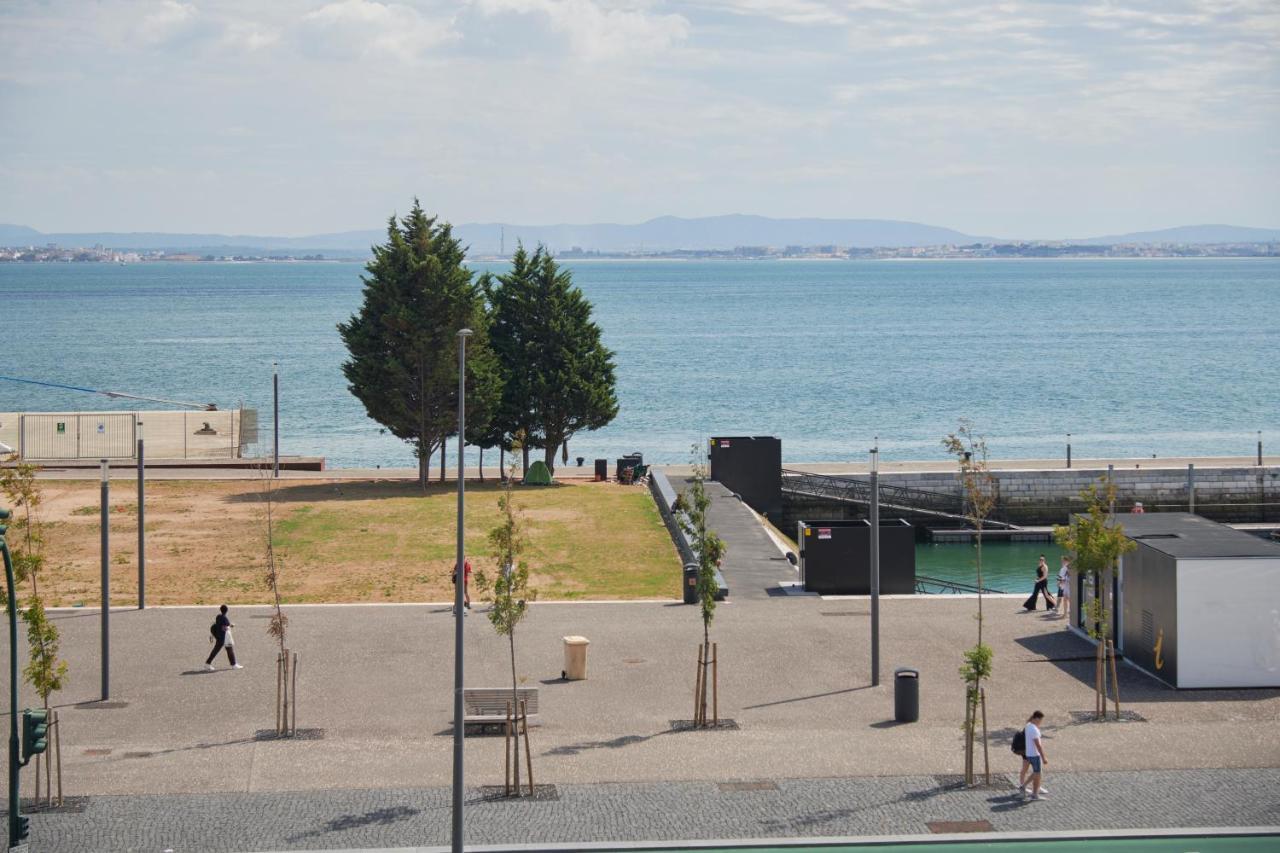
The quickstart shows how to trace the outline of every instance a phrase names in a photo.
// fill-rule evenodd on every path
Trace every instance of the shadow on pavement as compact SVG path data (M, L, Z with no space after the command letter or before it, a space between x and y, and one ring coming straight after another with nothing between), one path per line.
M850 688L805 696L797 697L749 706L744 706L742 710L749 710L762 708L835 696L870 689L871 685L865 685L857 687Z
M319 828L290 836L286 839L292 844L311 838L316 838L331 833L372 826L385 826L408 819L420 814L420 810L403 805L373 810L359 815L343 815L327 821Z
M1122 703L1169 702L1255 701L1280 696L1280 690L1272 688L1178 690L1131 666L1123 666L1118 670ZM1037 657L1018 661L1022 664L1051 664L1078 681L1092 693L1094 689L1095 667L1095 645L1065 630L1060 633L1031 635L1017 638L1016 642ZM1123 664L1125 659L1121 656L1118 661Z

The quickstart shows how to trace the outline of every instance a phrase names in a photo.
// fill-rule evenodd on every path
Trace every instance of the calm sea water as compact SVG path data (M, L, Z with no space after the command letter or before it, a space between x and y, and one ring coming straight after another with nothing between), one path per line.
M986 433L995 457L1058 456L1070 431L1077 457L1250 453L1258 430L1280 443L1280 260L1139 260L1135 261L793 262L589 262L569 264L616 356L621 414L612 426L572 441L571 456L610 457L637 450L655 462L686 462L691 444L715 433L780 435L787 461L862 460L875 434L888 460L941 457L940 438L966 416ZM0 264L0 328L5 338L1 374L171 398L260 407L269 431L271 361L281 362L283 452L327 457L332 466L411 466L411 451L366 418L338 370L346 354L334 327L359 307L361 266L354 264ZM132 408L106 398L0 382L0 411Z

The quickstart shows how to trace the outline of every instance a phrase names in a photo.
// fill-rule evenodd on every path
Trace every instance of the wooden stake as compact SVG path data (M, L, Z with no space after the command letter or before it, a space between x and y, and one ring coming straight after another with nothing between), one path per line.
M275 707L276 731L277 736L281 735L283 727L281 706L282 698L282 687L283 677L282 673L283 661L283 652L278 652L277 657L277 699Z
M1102 720L1105 716L1103 674L1104 670L1103 661L1103 655L1104 651L1103 642L1099 640L1096 652L1095 671L1095 717Z
M525 746L527 772L529 784L529 792L532 797L534 794L534 782L532 770L531 753L531 748L529 739L527 719L527 701L522 700L521 705L521 713Z
M58 712L54 710L55 724L55 740L56 764L58 773L57 790L58 804L63 805L62 772L62 768L60 742L60 725L56 725L59 721Z
M297 708L296 687L298 657L298 653L293 653L291 671L292 681L290 691L290 696L292 700L292 716L290 726L290 735L296 735L296 712Z
M1108 641L1108 650L1110 654L1111 675L1112 685L1114 692L1114 703L1117 722L1120 718L1120 692L1117 670L1116 655L1113 641Z
M511 796L511 738L513 731L513 715L511 702L506 702L506 719L504 743L504 795Z
M972 727L971 723L973 714L972 701L970 694L966 689L966 709L964 729L965 738L964 781L966 785L972 785Z
M712 643L712 681L713 703L713 717L714 725L718 726L718 644Z
M693 716L693 721L696 726L700 724L699 712L702 678L703 672L702 645L700 644L698 648L698 659L695 682L695 694L694 698L695 704L695 708Z
M991 780L989 762L989 751L987 725L987 718L985 700L985 688L980 688L980 694L982 713L982 719L984 744L984 772L985 782L989 787Z

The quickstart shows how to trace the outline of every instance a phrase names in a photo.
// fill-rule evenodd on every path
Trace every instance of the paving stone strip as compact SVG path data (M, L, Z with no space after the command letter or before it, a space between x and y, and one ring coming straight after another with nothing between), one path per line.
M964 790L934 776L754 780L750 783L694 782L556 785L557 798L493 799L491 790L468 791L467 844L606 842L926 834L932 827L989 825L996 831L1280 826L1280 768L1046 774L1049 800L1028 803L1014 787L1014 780L1001 773L1005 786ZM436 787L417 789L371 789L193 795L89 797L81 813L33 814L30 851L245 851L427 846L448 844L450 789Z

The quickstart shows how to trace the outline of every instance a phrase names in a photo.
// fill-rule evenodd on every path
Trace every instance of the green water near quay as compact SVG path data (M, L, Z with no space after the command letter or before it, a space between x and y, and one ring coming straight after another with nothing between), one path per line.
M1056 592L1056 576L1063 550L1051 542L1002 542L986 541L982 547L982 571L984 587L1010 593L1029 593L1034 586L1036 567L1040 555L1045 554L1050 570L1050 593ZM973 585L977 583L976 563L977 547L966 543L918 543L916 549L916 576L925 576Z

